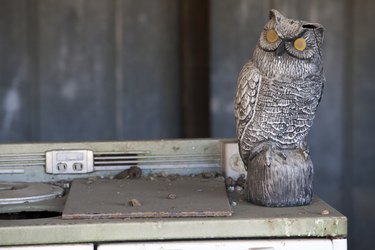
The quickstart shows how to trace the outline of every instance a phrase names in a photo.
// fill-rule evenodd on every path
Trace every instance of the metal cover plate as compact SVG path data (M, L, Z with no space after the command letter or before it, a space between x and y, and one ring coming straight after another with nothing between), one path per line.
M201 178L185 177L180 177L174 180L170 180L167 178L156 178L152 180L146 179L126 179L120 180L100 179L95 181L89 180L74 180L63 212L62 219L69 219L124 218L169 217L187 217L228 216L232 215L223 180L218 178L205 179ZM130 204L135 198L140 204Z
M63 195L64 191L62 188L53 185L41 183L12 182L0 182L0 205L18 204L36 202L52 199Z

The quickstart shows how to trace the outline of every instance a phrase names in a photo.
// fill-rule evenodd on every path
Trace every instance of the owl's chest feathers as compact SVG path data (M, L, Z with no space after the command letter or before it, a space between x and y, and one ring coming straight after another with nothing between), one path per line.
M262 77L260 92L259 96L261 104L259 108L262 108L262 102L267 104L266 106L290 107L292 113L296 106L308 106L316 101L320 98L322 86L323 76L322 68L317 67L316 63L306 60L301 60L288 56L284 56L280 58L268 55L272 54L267 52L266 56L258 58L255 62L256 66L260 70Z
M255 141L262 141L267 139L271 139L281 144L286 145L293 144L303 140L311 126L321 93L322 83L322 73L315 68L307 67L309 69L303 71L302 68L306 67L306 63L300 62L300 69L293 73L292 67L296 70L294 63L277 67L275 63L267 64L268 67L258 67L262 75L262 80L254 118L250 127L251 133Z
M317 106L321 91L320 83L314 80L318 80L318 76L314 75L301 80L292 79L294 80L279 78L281 79L275 78L262 77L262 81L256 109L256 112L263 113L262 115L271 117L274 116L282 116L286 119L293 119L298 115L302 116L305 115L313 115Z

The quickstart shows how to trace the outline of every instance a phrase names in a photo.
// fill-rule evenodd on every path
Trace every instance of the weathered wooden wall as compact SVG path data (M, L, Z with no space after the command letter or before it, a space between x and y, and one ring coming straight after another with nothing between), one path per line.
M374 24L375 6L375 1L354 1L349 4L347 12L350 17L349 31L346 38L351 42L348 44L347 73L348 81L346 87L346 107L348 111L346 115L346 135L350 136L350 140L346 142L346 154L348 157L346 164L344 179L345 183L344 192L341 198L351 204L349 212L354 225L351 231L355 237L355 249L359 249L372 248L375 235L374 222L375 224L375 215L374 211L375 203L375 148L372 144L375 138L375 52L371 47L375 38L375 34L368 31L373 29ZM361 238L366 239L361 242Z
M0 100L0 137L1 141L7 141L30 140L31 130L32 111L30 108L33 96L31 95L32 87L29 82L28 39L28 27L27 23L28 15L26 1L2 1L0 8Z
M130 1L71 0L65 1L37 0L5 0L0 3L0 35L1 75L0 98L2 103L0 113L1 122L0 137L1 141L57 141L135 139L151 139L183 136L181 128L180 80L180 33L179 2L171 0L148 1L144 0Z
M270 8L277 8L288 17L304 19L322 23L325 27L324 60L327 81L324 94L309 140L313 160L315 164L315 192L349 216L350 248L370 249L375 219L372 209L375 205L375 152L372 142L375 138L375 117L373 113L375 105L375 78L373 17L375 13L375 2L347 0L262 0L183 0L112 0L108 1L92 0L1 0L0 5L0 142L110 140L149 139L188 137L234 137L233 101L237 76L243 64L251 55Z

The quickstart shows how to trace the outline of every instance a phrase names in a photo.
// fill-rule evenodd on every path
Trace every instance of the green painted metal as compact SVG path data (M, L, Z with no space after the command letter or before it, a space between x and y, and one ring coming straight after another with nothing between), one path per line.
M253 238L274 237L279 238L292 237L311 238L322 237L339 238L347 236L347 218L320 199L315 196L312 205L286 208L268 208L259 206L243 201L232 207L233 215L229 217L205 218L122 219L64 220L60 217L41 219L15 220L0 220L0 246L15 245L52 244L96 242L160 240L230 238ZM213 164L220 168L222 144L223 140L209 139L207 140L175 140L124 142L55 143L39 144L6 144L0 145L0 155L25 153L23 154L41 153L54 149L90 149L94 151L110 151L117 152L141 150L146 150L155 155L160 154L209 154L218 155L218 162ZM80 178L84 176L78 175L59 176L46 174L42 165L34 167L27 167L24 174L0 174L0 181L49 181L64 179ZM113 175L113 171L101 172L91 174L97 176L102 174ZM201 167L193 171L204 171ZM187 172L183 168L176 171Z
M134 241L155 240L198 239L229 238L257 238L270 237L274 238L297 237L309 238L324 237L338 238L347 236L347 218L341 214L317 197L315 197L312 205L308 206L285 208L267 208L254 205L243 201L233 208L234 215L230 217L212 218L129 219L125 220L63 220L59 217L57 218L30 220L0 221L0 245L50 244L54 243L59 244L66 243L89 242ZM330 215L322 215L322 210L328 210Z

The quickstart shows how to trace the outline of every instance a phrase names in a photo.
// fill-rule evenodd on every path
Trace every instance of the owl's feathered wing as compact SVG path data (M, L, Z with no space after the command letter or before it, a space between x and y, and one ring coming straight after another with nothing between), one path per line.
M246 144L247 142L243 140L240 140L245 132L247 127L249 123L251 123L254 117L260 88L262 79L260 72L254 63L250 59L250 61L246 63L239 74L237 90L235 100L235 115L237 126L237 137L242 144ZM248 158L249 150L244 150L244 148L250 148L252 145L241 145L240 143L239 148L242 159L244 160L245 166L247 166L247 162L245 162Z

